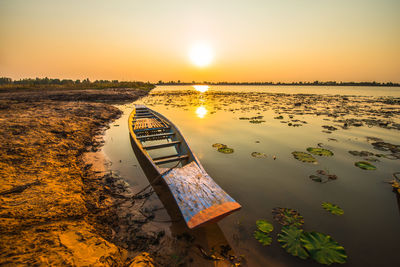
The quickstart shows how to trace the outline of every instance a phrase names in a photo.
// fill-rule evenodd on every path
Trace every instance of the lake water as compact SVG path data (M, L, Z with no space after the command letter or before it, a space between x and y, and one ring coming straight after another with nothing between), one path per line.
M319 266L315 261L299 259L286 253L275 239L281 226L273 220L271 210L276 207L293 208L304 217L304 230L328 234L345 248L349 260L342 266L395 266L398 261L397 252L400 248L400 201L387 182L393 179L392 173L400 172L400 160L395 157L355 156L347 151L367 151L377 154L390 155L391 151L382 151L371 145L379 139L387 143L400 145L400 106L394 97L400 97L400 89L385 87L247 86L212 86L208 87L176 86L164 86L155 88L149 96L136 102L146 105L167 117L179 128L208 173L229 194L243 206L241 210L227 217L218 223L222 236L238 255L244 255L248 266ZM134 103L117 106L125 113L106 131L104 151L112 163L111 169L119 172L133 188L141 189L149 183L140 167L130 145L127 120ZM273 240L271 246L262 246L253 236L257 219L265 219L274 223ZM332 157L316 156L317 164L301 162L293 157L292 151L307 152L307 147L323 147L335 153ZM315 175L318 170L337 175L337 179L324 183L315 182L308 176ZM344 209L344 216L332 215L321 207L322 202L330 202ZM222 154L211 146L215 143L223 143L234 149L233 154ZM364 170L354 166L355 162L367 160L376 166L377 170ZM265 153L266 158L254 158L252 152ZM168 220L168 214L160 211L159 218ZM165 224L172 229L173 224Z

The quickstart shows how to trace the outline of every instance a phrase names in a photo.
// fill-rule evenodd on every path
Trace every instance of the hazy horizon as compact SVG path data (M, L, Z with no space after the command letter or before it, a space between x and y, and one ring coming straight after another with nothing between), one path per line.
M314 0L256 1L204 1L200 2L178 1L78 1L58 2L46 0L35 1L3 0L0 4L0 32L2 39L0 46L0 75L16 79L31 77L43 77L98 80L102 79L135 80L152 82L178 80L184 81L275 82L350 81L400 82L400 15L400 2L395 0L318 1Z

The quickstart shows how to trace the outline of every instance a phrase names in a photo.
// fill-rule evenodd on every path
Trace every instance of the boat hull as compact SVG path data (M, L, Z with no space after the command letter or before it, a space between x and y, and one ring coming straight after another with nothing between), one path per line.
M188 155L185 162L182 167L172 168L159 168L144 148L135 133L133 123L135 116L135 110L133 110L129 118L129 126L131 143L136 156L144 172L148 178L151 184L159 181L163 183L173 198L178 207L183 218L190 229L210 223L216 222L235 211L239 210L242 207L220 187L215 182L207 173L197 158L191 150L180 132L175 125L159 113L149 109L154 114L168 123L174 135L172 141L180 141L179 152Z

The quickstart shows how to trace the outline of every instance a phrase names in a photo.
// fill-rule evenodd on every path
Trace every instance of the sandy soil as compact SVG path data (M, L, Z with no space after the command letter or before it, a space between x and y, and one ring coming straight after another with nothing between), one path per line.
M97 137L111 121L120 115L120 110L110 105L102 103L78 102L73 100L111 100L132 100L146 94L148 90L126 90L121 97L118 92L104 90L104 94L99 98L100 91L86 93L74 91L65 94L53 92L49 98L47 93L41 94L35 91L32 95L0 92L0 265L71 265L122 266L130 263L127 251L111 242L113 233L105 218L112 217L114 201L113 192L114 182L110 182L108 186L103 186L106 178L99 169L102 164L95 166L87 162L99 163L98 154L93 154L103 142ZM141 255L146 265L151 266L146 259L147 255Z

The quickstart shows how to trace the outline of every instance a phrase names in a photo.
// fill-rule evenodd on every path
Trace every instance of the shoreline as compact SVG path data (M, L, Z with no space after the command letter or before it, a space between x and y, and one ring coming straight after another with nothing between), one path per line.
M7 99L7 94L0 93L0 122L1 126L0 163L0 176L2 180L0 187L0 265L41 265L45 264L66 265L97 265L101 266L118 265L126 265L129 260L127 251L111 241L114 233L108 219L112 217L113 207L116 200L114 189L119 187L117 179L106 184L107 178L103 164L105 160L101 155L102 137L107 126L121 115L121 111L109 104L77 101L68 94L59 96L56 102L39 93L35 94L34 99L10 96L11 100ZM129 96L116 94L112 100L123 98L129 102L146 95L148 90L133 89L128 92ZM116 93L105 89L103 98ZM79 97L88 99L93 96L82 95Z

